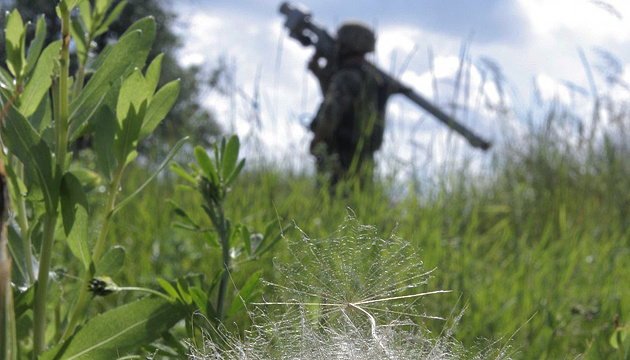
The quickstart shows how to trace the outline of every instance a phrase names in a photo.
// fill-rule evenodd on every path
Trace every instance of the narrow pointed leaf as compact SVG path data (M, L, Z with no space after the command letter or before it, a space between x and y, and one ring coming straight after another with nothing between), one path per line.
M121 1L108 16L103 22L99 28L95 30L94 36L97 36L102 34L107 31L112 22L116 20L116 19L120 14L126 5L128 3L125 1Z
M142 346L160 338L162 333L168 330L184 316L184 311L180 305L171 303L160 297L146 297L140 300L119 307L97 316L88 321L76 334L64 343L58 345L40 356L40 360L63 359L67 360L82 359L116 359L123 355L136 351Z
M87 31L92 31L92 21L91 6L89 1L85 1L81 3L80 3L78 7L79 7L80 16L84 26Z
M26 164L25 169L37 182L42 191L42 193L47 210L52 213L56 210L58 202L60 181L58 176L54 174L51 152L49 147L25 117L12 106L11 106L6 117L2 123L2 130L3 140L10 153L17 156L23 164ZM0 103L4 104L4 98Z
M26 29L21 16L16 8L13 12L7 14L6 19L5 37L6 55L6 61L8 69L13 75L13 77L18 77L22 71L25 60L24 52L25 32Z
M67 242L71 251L83 264L87 271L91 262L91 256L87 241L88 231L88 220L89 220L87 199L80 181L71 173L65 173L61 182L61 211L63 220L63 224Z
M241 159L239 163L229 176L225 181L225 186L227 187L231 186L231 185L241 172L245 164L245 159Z
M23 115L27 117L32 115L37 109L41 102L43 97L47 94L52 84L52 77L54 70L54 65L58 58L61 46L61 41L55 41L46 47L42 53L32 74L25 86L24 91L20 98L20 109Z
M201 146L197 146L194 150L197 161L201 169L206 177L213 182L218 180L217 170L216 170L215 166L210 158L206 152Z
M152 175L139 187L130 195L118 204L116 206L108 216L113 216L117 212L123 207L133 200L157 175L169 162L176 154L183 145L188 139L188 136L178 141L175 145L171 150L164 160L158 167Z
M79 19L71 19L71 33L76 45L76 52L79 59L79 64L83 66L87 63L89 45L86 38L86 30ZM90 2L85 2L88 4Z
M145 75L145 77L149 91L150 94L154 94L157 88L160 77L161 72L162 62L164 54L159 54L152 60L150 64L147 68Z
M139 138L142 139L151 134L172 108L178 98L180 89L180 80L175 80L163 86L153 97L149 106L140 134Z
M115 116L107 106L102 106L96 114L94 124L94 146L97 156L97 164L100 171L109 183L112 179L113 173L118 163L115 155L113 151L115 138L116 124Z
M178 300L176 299L182 300L179 294L175 288L167 281L161 278L158 278L157 281L159 285L163 288L170 297L176 300Z
M34 39L30 42L27 56L26 61L27 63L26 74L28 74L33 70L41 52L43 47L46 36L47 30L43 14L39 18L36 25L36 30Z
M102 61L98 63L98 69L88 82L79 96L71 103L70 116L70 139L75 139L81 132L93 115L112 85L118 82L120 78L131 73L136 68L142 68L151 48L155 35L155 21L151 18L144 18L133 24L123 35Z
M240 145L239 140L237 136L231 136L227 143L223 148L222 169L222 178L227 179L232 172L235 167L237 162Z
M260 290L257 291L257 286L259 282L260 278L262 274L262 270L259 270L250 276L250 277L240 290L238 294L233 300L229 309L226 316L230 317L234 315L239 311L245 307L244 303L248 303L252 301L260 292Z

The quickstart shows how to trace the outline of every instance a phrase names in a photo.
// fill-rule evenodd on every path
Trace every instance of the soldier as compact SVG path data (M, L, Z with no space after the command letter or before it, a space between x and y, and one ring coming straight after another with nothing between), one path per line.
M308 67L318 79L324 98L309 128L315 133L309 149L316 158L318 174L333 187L340 181L359 175L362 184L371 181L373 175L374 153L381 147L385 123L385 110L387 98L396 91L372 66L366 66L365 55L375 50L375 35L369 27L360 22L350 21L342 24L336 34L336 59L321 66L320 61L321 57L317 52L309 63Z

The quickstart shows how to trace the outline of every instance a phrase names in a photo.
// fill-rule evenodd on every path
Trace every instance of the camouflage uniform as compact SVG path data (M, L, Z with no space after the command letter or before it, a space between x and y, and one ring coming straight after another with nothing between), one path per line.
M373 170L373 154L381 147L385 123L385 107L387 99L393 90L375 70L364 61L364 54L374 49L374 34L361 24L358 32L356 23L345 24L338 30L339 56L337 64L329 64L321 69L315 64L316 56L309 66L319 80L325 97L310 127L314 134L311 146L311 153L316 156L318 173L332 185L347 177L358 175L363 182L371 180ZM350 31L344 32L348 27Z

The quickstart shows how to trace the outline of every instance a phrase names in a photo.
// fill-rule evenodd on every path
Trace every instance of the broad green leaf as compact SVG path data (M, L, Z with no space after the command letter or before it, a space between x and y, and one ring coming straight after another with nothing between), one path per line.
M36 181L42 191L42 194L47 211L51 213L55 211L58 203L60 180L59 176L53 170L51 151L49 147L32 126L25 117L12 106L10 106L8 113L2 124L2 130L3 140L10 153L17 156L23 164L26 164L25 169Z
M227 179L231 174L235 167L237 162L240 145L239 140L237 136L231 136L227 144L224 148L224 152L222 162L222 178Z
M114 9L94 32L94 36L97 36L102 34L107 31L112 22L116 20L116 19L120 14L126 5L128 3L125 1L121 1Z
M25 86L24 91L20 97L20 109L23 115L27 117L32 115L37 109L41 102L43 97L47 95L52 83L52 77L54 70L54 65L58 58L61 46L61 40L52 43L45 48L41 55L33 72Z
M194 150L197 161L201 169L206 177L212 182L217 182L218 180L217 171L212 161L206 152L201 146L197 146Z
M117 212L123 207L133 200L157 175L169 162L175 155L183 145L188 139L188 136L178 141L163 161L147 180L130 195L122 201L116 205L116 206L108 216L113 216Z
M256 291L260 278L262 274L262 270L259 270L250 276L250 277L240 290L238 294L233 300L229 309L226 316L230 317L234 315L239 311L245 307L245 303L251 302L254 298L260 294L260 290Z
M95 277L103 276L107 276L112 277L118 274L122 270L124 263L126 255L125 249L121 246L115 246L106 253L101 259L96 266Z
M36 26L36 30L34 39L30 42L27 54L26 63L27 61L26 74L28 74L33 70L41 52L43 47L47 32L45 20L43 15L39 17Z
M79 60L79 64L82 66L86 64L88 59L88 54L89 44L87 44L86 34L86 30L79 19L71 19L71 33L76 45L76 53ZM84 3L89 6L89 1Z
M41 135L47 127L51 126L52 120L52 114L51 101L50 96L45 95L35 111L29 118L29 120L32 125Z
M97 156L97 164L100 171L108 182L111 182L113 173L118 163L117 162L116 157L113 151L115 138L116 126L116 121L115 116L107 106L102 106L97 112L94 119L94 146Z
M183 318L185 313L180 305L171 303L160 297L146 297L140 300L121 306L91 319L74 335L64 343L59 344L40 356L40 360L62 359L66 360L81 359L116 359L123 355L136 351L142 346L160 338L162 334Z
M180 80L175 80L168 83L161 88L153 97L148 107L139 138L142 139L151 134L172 108L178 98L180 87Z
M79 9L80 15L86 30L89 32L93 31L92 26L92 18L90 1L85 1L81 3L78 5Z
M6 15L5 41L6 51L6 62L9 70L15 78L19 77L22 73L25 62L25 39L26 27L24 24L21 15L16 8L14 11Z
M117 126L114 144L114 150L119 166L125 166L134 160L137 155L136 151L138 138L142 124L143 119L146 112L147 103L146 100L137 108L132 104L124 118L120 119Z
M88 223L89 219L87 198L80 182L72 173L68 172L62 177L61 186L61 211L63 220L63 224L67 242L71 251L83 264L87 271L91 262L91 256L87 241L88 233Z
M149 17L140 20L132 25L119 40L115 46L109 50L107 55L98 65L98 69L88 82L79 96L70 105L70 139L75 140L92 117L104 99L112 85L118 82L120 78L129 74L136 68L142 68L152 45L155 35L155 21Z
M152 92L148 85L146 80L141 73L140 70L135 70L129 77L124 80L119 93L116 111L116 118L121 126L123 121L127 116L132 106L136 109L139 109L144 102L149 103Z

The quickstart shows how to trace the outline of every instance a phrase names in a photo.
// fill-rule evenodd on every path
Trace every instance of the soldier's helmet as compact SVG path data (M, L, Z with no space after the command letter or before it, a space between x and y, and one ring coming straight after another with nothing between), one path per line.
M337 41L339 46L339 50L342 55L353 54L365 54L374 51L376 39L373 31L365 23L358 21L346 21L337 29Z

